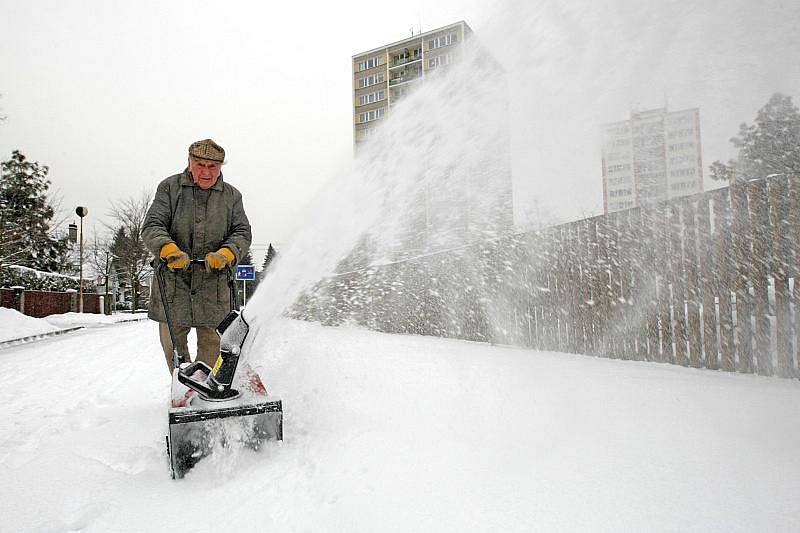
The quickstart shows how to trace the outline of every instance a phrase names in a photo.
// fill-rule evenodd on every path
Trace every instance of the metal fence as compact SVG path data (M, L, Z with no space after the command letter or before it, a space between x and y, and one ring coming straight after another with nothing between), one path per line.
M656 361L716 369L793 377L798 375L798 332L800 328L800 291L796 284L800 254L800 178L779 176L756 180L683 198L569 223L530 233L507 235L474 245L376 267L365 267L326 279L300 298L293 310L294 316L330 324L352 322L381 331L442 336L625 359Z

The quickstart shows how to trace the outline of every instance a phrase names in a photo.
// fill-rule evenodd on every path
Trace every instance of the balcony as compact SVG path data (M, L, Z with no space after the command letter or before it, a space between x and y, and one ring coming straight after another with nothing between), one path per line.
M392 72L389 82L390 87L418 79L422 77L422 64L416 64L405 68L401 71L396 71Z
M419 55L414 57L404 58L393 61L389 68L390 70L412 63L417 62L422 60L422 56Z
M389 81L389 86L392 87L405 83L422 79L422 76L418 75L413 76L397 77Z
M389 68L394 68L418 61L421 61L422 57L422 52L420 48L409 49L411 48L406 48L403 50L399 50L394 53L390 52L391 56Z

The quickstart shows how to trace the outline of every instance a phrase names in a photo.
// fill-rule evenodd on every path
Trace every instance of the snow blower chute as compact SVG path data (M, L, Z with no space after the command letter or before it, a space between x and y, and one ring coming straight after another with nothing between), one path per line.
M231 311L216 328L220 341L220 354L213 368L200 361L188 362L178 353L169 304L166 297L164 278L165 263L161 262L156 269L160 294L173 347L172 355L174 366L169 414L169 430L166 441L173 479L180 478L199 461L218 449L238 443L257 450L265 440L282 440L282 401L268 394L258 374L242 358L242 348L250 328L241 312L236 309L235 287L231 270L227 269L228 283L231 301ZM205 264L204 260L191 260L191 267Z

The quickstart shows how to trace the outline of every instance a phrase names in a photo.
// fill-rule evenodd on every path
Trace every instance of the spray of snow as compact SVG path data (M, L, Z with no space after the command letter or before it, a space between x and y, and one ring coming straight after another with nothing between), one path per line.
M285 249L281 251L269 274L249 303L245 314L256 333L250 338L259 338L260 328L271 322L320 280L341 271L382 265L407 258L450 249L492 236L511 227L512 217L508 127L507 91L502 68L473 40L464 44L462 62L426 77L425 82L392 108L392 112L369 141L360 147L351 167L337 174L309 207L300 230ZM475 82L494 76L500 83Z
M732 5L699 7L677 0L655 5L621 1L611 6L588 2L499 3L492 17L477 29L475 41L500 63L500 67L477 51L467 52L463 61L439 75L428 77L392 111L349 168L338 170L300 218L298 231L282 251L268 278L249 303L247 315L256 331L269 324L315 283L339 271L389 263L491 236L497 228L497 213L507 208L508 198L502 184L513 178L513 217L519 229L564 222L600 212L602 203L599 125L627 118L631 108L700 108L703 131L736 131L737 123L749 117L730 117L729 107L751 106L754 111L774 90L786 90L791 76L775 54L765 57L765 47L786 48L776 36L796 40L782 22L798 12L798 8L774 5L769 9L754 8L741 0ZM706 160L727 157L728 136L702 139ZM454 273L437 278L438 292L462 291L465 276ZM463 269L479 268L466 260ZM486 309L490 321L498 310ZM732 13L749 13L749 17L734 17Z

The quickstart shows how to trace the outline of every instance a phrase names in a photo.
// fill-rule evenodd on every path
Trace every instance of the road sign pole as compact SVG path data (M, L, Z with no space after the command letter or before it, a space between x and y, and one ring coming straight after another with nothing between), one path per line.
M241 280L243 283L243 305L246 305L247 295L246 282L255 280L255 267L252 265L238 265L236 272L236 281Z

